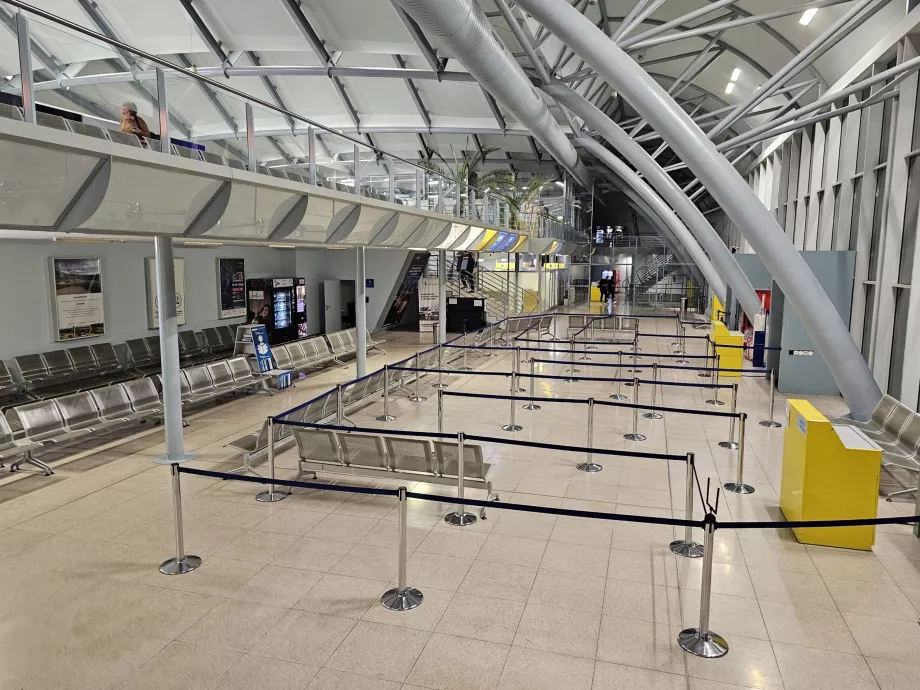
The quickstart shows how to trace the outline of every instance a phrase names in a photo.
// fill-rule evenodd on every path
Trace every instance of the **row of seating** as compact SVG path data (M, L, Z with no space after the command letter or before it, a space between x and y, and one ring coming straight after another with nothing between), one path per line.
M440 440L432 441L422 438L299 427L293 430L298 449L298 475L310 471L315 479L317 471L363 476L370 476L455 486L458 482L459 442ZM468 442L463 446L463 483L465 488L484 488L487 494L486 501L499 499L493 492L490 477L491 465L483 460L482 446ZM480 513L482 519L486 519L486 509L482 506Z
M848 419L842 421L859 428L883 449L882 467L890 472L900 470L913 481L915 475L920 483L920 415L890 396L886 394L876 407L869 421L861 422ZM918 492L918 486L911 486L908 488L888 493L886 498Z
M46 475L53 473L48 465L33 457L32 453L47 446L61 447L94 432L107 431L131 422L145 421L162 413L162 378L158 375L123 382L9 408L5 413L0 431L0 460L17 455L22 457L11 465L11 470L16 470L25 462L41 468ZM264 386L265 377L253 371L246 357L239 357L191 367L180 370L180 387L183 404L193 405L235 392Z
M41 126L144 149L159 150L156 146L152 147L144 137L73 120L44 112L36 111L36 123ZM247 166L240 160L231 156L226 157L202 149L171 143L171 153L190 160L201 161L240 170L248 170ZM317 167L317 186L355 195L355 189L335 180L343 174L331 168ZM292 170L285 170L258 165L256 172L305 184L309 184L309 178ZM24 122L23 110L15 106L0 104L0 117ZM388 195L374 190L369 185L360 190L360 195L388 202ZM404 204L402 200L396 198L395 203Z
M185 364L217 359L233 351L236 331L235 325L225 325L217 327L207 328L199 332L191 330L180 331L178 335L180 361ZM143 371L158 370L160 365L160 343L158 334L142 338L125 341L132 368Z
M272 354L277 368L292 371L304 371L320 368L330 363L346 366L342 360L343 358L353 356L357 353L356 329L352 328L319 336L272 346ZM380 345L383 341L375 341L367 331L367 352L376 349L382 352Z

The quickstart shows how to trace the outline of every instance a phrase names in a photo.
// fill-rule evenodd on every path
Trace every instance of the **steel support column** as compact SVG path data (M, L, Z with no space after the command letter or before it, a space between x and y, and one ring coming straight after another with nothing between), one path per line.
M745 181L680 107L644 70L587 19L562 0L517 0L534 18L552 31L560 41L570 46L623 96L663 137L701 180L726 213L740 229L783 292L819 351L856 419L867 420L883 395L835 307L804 260Z
M17 35L23 110L25 122L36 124L36 115L33 85L32 53L28 18L21 12L16 15L16 31Z
M356 343L357 347L356 358L357 371L356 376L360 378L366 375L367 363L367 320L366 275L365 246L357 246L356 251L355 307L356 321Z
M166 442L166 456L171 461L180 461L186 458L184 451L182 407L180 380L180 368L174 263L172 241L170 237L156 236L154 240L155 260L157 280L157 297L161 368L163 410Z
M438 337L437 341L439 345L447 342L447 318L446 314L447 308L447 255L446 250L438 250Z

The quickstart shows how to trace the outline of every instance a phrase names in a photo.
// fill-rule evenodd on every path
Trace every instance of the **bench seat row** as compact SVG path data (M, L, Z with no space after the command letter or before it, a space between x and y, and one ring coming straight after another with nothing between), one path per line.
M888 470L899 469L907 473L913 482L915 475L920 486L920 414L916 413L893 397L885 395L876 407L869 421L861 422L847 419L846 423L858 427L882 448L883 452L882 466ZM911 487L889 493L886 498L899 495L917 493L918 486Z

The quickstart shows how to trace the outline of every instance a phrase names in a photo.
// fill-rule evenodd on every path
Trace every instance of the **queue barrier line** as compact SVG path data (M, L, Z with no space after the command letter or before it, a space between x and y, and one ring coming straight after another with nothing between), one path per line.
M639 379L639 384L651 384L664 386L687 387L714 389L732 389L734 384L710 384L687 382L643 380ZM547 378L571 380L582 380L580 376L534 375L534 378ZM633 382L634 378L608 378L584 377L590 380L601 380L613 382ZM611 367L619 369L620 364L602 363L587 363L581 362L579 366ZM533 358L531 362L549 364L566 365L570 363L559 360L546 360ZM636 370L650 367L647 365L627 365ZM520 373L519 377L529 377L528 374ZM694 370L699 370L695 368L688 368Z
M674 461L686 461L686 457L682 455L637 452L575 446L568 446L530 441L520 441L494 437L465 435L466 439L480 442L538 448L583 454L588 453L622 457L633 457ZM279 419L274 422L280 425L327 430L348 433L352 432L437 438L442 439L457 439L457 433L427 432L378 428L356 427L328 424L304 422L284 421Z
M678 408L627 403L615 402L603 400L592 399L594 405L663 412L668 412L698 416L709 416L740 419L743 413L722 412L702 410L689 410ZM527 401L533 399L543 402L571 404L588 404L589 399L557 398L543 397L515 396L496 394L470 393L444 390L443 396L479 398L484 399L511 400Z
M750 345L742 345L720 344L714 344L718 348L743 349L758 349L766 351L780 351L784 348L780 347L774 347Z
M462 498L415 492L407 492L407 497L426 501L452 504L461 503L473 506L553 515L673 526L703 528L708 521L718 529L743 529L826 528L920 523L920 515L874 518L804 521L718 521L714 513L708 513L702 520L690 520L621 513L611 513L492 501L468 498ZM276 479L185 467L180 465L177 469L179 473L231 481L239 481L257 484L274 484L292 487L353 493L398 496L399 490Z

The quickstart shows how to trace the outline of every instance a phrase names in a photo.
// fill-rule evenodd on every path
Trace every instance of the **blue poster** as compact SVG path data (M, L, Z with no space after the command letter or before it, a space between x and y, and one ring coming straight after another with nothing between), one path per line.
M273 364L272 355L269 344L266 327L262 325L251 327L252 336L254 349L260 373L273 369Z

